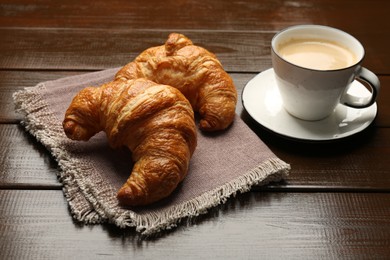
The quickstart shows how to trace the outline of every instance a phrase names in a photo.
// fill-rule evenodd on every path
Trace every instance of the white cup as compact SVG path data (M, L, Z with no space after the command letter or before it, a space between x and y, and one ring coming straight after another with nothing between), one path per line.
M276 78L277 83L283 102L284 107L291 115L304 120L320 120L330 115L339 103L355 108L365 108L371 106L375 101L380 89L380 83L378 77L373 73L360 65L365 53L362 44L355 38L347 33L337 29L325 26L317 25L299 25L285 29L278 33L273 37L271 45L272 49L272 63ZM311 64L299 64L284 53L283 47L293 44L299 44L308 41L317 41L335 44L342 47L353 54L354 61L344 67L334 68L318 68ZM347 93L349 87L356 78L363 80L371 89L371 96L365 98L354 96ZM309 47L299 47L305 52ZM294 53L300 49L294 49ZM335 55L335 57L341 57L341 55ZM305 59L310 56L303 56ZM315 61L321 60L316 58Z

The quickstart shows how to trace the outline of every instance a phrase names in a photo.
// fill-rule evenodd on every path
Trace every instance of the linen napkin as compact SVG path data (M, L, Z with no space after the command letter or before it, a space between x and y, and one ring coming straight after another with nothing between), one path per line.
M149 206L130 208L124 208L118 205L116 193L131 173L132 166L131 153L126 149L113 150L109 147L104 133L99 133L87 142L73 141L67 138L62 129L62 123L66 109L77 92L88 86L98 86L113 79L118 68L83 74L40 83L36 86L16 92L13 96L17 111L25 115L21 122L27 131L34 136L50 151L57 161L60 168L58 177L63 186L64 195L67 199L73 218L86 224L109 222L121 227L135 227L136 231L148 236L177 226L183 218L195 217L224 202L238 192L248 192L253 185L262 185L274 181L279 181L288 174L290 166L274 155L266 145L256 136L238 116L230 128L219 133L207 134L198 131L198 142L196 150L190 162L189 172L184 180L168 198Z

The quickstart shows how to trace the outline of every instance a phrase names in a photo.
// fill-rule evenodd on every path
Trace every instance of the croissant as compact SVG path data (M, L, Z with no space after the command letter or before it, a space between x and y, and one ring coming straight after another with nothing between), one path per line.
M164 45L150 48L141 53L136 59L123 67L116 75L116 79L129 80L127 79L146 78L158 83L170 85L180 90L190 102L194 110L199 113L201 118L199 128L205 131L213 131L225 129L233 122L235 115L235 111L237 100L237 91L230 76L225 71L215 55L201 47L193 45L192 41L183 35L176 33L171 33Z
M134 206L150 204L168 196L184 178L187 173L190 159L196 147L197 137L193 111L190 103L179 90L170 86L158 84L146 79L138 79L134 80L115 80L99 87L88 87L80 91L75 97L66 112L63 127L67 136L74 140L87 140L100 131L105 131L111 147L115 148L126 145L132 153L132 158L135 163L131 175L123 186L117 193L117 197L120 203L125 206Z

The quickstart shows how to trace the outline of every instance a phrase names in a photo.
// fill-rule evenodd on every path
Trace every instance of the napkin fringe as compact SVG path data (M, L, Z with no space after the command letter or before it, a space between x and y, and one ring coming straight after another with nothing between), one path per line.
M237 192L244 192L249 191L253 185L264 185L270 182L279 181L287 176L290 169L290 165L276 157L270 158L245 174L217 188L188 201L161 211L136 215L133 211L116 208L116 202L112 201L102 204L96 199L97 191L92 188L88 175L93 169L86 163L81 163L63 148L66 138L58 119L50 110L48 104L43 100L39 91L45 88L45 84L41 83L33 88L26 88L13 94L14 101L17 112L24 114L24 119L21 123L25 129L46 147L56 159L61 170L58 175L59 180L63 185L64 195L67 199L72 217L78 221L88 224L93 224L109 222L123 228L130 227L135 227L136 231L147 237L162 231L174 228L185 218L191 219L208 212L209 209L226 202L228 198L236 196ZM109 187L105 187L106 191L111 192Z
M33 88L28 88L18 91L13 94L13 98L16 112L23 114L24 118L21 122L25 129L48 149L54 157L62 170L57 175L58 179L63 185L63 191L69 205L72 216L78 221L92 224L105 222L105 216L98 213L95 208L88 199L92 199L85 190L86 184L82 181L76 179L77 174L76 171L80 172L87 170L80 167L84 164L80 164L76 158L74 158L61 148L61 139L62 128L55 122L58 121L54 115L49 109L47 104L43 101L39 91L45 88L45 84L41 83ZM83 194L80 194L80 189L83 190Z
M249 191L254 185L265 185L271 182L275 182L279 181L287 176L291 166L278 158L270 158L245 174L215 189L205 193L191 200L171 208L163 212L151 213L140 215L127 214L114 218L118 226L123 228L131 226L136 226L136 230L146 237L156 234L163 230L169 230L175 227L185 218L193 218L208 212L208 210L216 206L224 203L231 197L235 197L238 192L243 193Z

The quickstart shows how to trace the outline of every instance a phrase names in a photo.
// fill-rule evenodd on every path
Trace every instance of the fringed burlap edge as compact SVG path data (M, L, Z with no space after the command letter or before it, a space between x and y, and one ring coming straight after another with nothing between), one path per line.
M291 166L277 157L268 159L242 176L186 202L168 208L159 212L140 214L118 207L115 201L99 201L94 194L94 183L89 182L89 178L83 178L93 171L93 167L84 162L80 162L64 149L65 136L60 122L50 110L48 104L44 102L40 92L45 86L43 82L35 87L22 90L13 94L16 111L24 115L24 119L21 123L25 129L46 147L53 155L61 169L58 175L59 180L63 185L64 194L68 202L73 218L87 224L93 224L109 222L123 228L133 227L144 236L150 236L164 230L168 230L177 226L183 218L192 218L206 213L209 209L225 202L229 198L234 196L239 192L243 193L250 190L253 185L264 185L270 182L279 181L287 176Z
M123 227L130 226L135 224L137 231L141 232L143 235L148 236L155 234L163 230L168 230L177 226L183 218L193 218L206 213L210 209L226 202L229 198L234 197L238 192L243 193L248 191L255 185L264 185L270 182L277 182L287 176L291 166L278 158L270 158L245 174L223 185L181 204L171 207L167 210L153 214L135 215L128 215L126 211L120 216L116 216L115 220L117 225Z
M62 128L57 122L60 122L50 110L48 104L43 101L40 91L45 87L42 82L35 87L25 89L14 93L13 96L16 112L23 114L25 118L20 122L25 129L48 149L54 157L61 169L57 176L63 187L64 194L69 204L72 216L79 221L87 223L101 223L106 220L105 216L97 212L92 204L82 192L86 190L87 185L77 177L80 173L88 170L85 164L79 163L77 158L73 158L62 146L64 136Z

